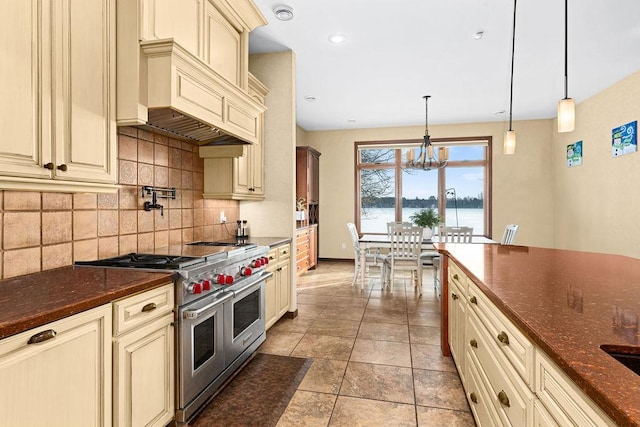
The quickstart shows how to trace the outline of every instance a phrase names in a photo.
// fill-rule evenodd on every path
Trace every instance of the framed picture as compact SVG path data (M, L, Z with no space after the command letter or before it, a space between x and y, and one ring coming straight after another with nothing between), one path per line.
M566 158L567 163L567 167L574 167L582 165L583 150L582 149L582 141L578 141L573 144L569 144L567 147Z
M612 156L617 157L628 154L633 153L637 151L637 121L635 121L612 129Z

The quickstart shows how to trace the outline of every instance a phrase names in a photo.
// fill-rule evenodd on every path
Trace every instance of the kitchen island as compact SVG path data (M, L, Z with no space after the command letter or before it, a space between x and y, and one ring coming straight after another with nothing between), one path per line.
M640 354L638 319L640 313L640 260L623 256L529 247L473 244L436 244L437 250L443 254L443 297L442 349L447 354L454 346L447 327L451 317L455 321L456 314L451 307L450 270L459 268L468 279L469 289L478 289L532 344L536 351L531 353L531 363L539 367L545 355L587 396L618 425L640 425L640 377L603 350ZM534 399L540 396L539 385L542 377L536 369L529 385ZM476 311L479 304L474 300L467 304L468 317L479 318L468 312ZM473 341L471 351L465 348L463 355L474 352L478 345Z

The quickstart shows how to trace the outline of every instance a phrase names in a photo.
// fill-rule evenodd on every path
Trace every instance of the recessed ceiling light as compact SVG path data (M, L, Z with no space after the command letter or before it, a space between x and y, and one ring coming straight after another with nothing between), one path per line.
M494 115L500 115L505 114L506 111L505 110L502 110L494 112Z
M316 101L316 97L312 96L305 96L304 99L305 100L309 102L313 102Z
M356 120L354 119L348 119L347 122L350 123L356 123Z
M293 19L293 10L290 6L286 5L278 5L273 8L274 16L275 14L276 18L282 21L288 21Z
M476 31L478 32L474 33L473 37L475 40L479 40L483 38L484 34L484 31Z
M329 34L328 40L332 43L336 44L340 44L344 42L346 39L346 37L344 35L340 34L331 34L330 36Z

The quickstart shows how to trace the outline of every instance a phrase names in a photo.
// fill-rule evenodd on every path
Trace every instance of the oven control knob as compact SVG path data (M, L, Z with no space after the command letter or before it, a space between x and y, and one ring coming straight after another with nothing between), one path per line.
M188 293L193 294L198 294L202 293L202 284L200 283L191 283L187 288Z
M226 285L230 285L233 284L234 280L234 277L230 275L226 275L228 276L225 276L225 283Z
M242 267L240 271L240 274L243 276L250 276L252 273L252 269L248 267Z
M215 283L220 284L225 284L225 275L223 274L216 274L213 276Z
M267 257L262 257L261 260L262 260L262 264L264 265L269 264L269 258Z
M256 259L252 261L250 265L254 268L258 268L262 266L262 260L260 259Z
M202 281L203 290L207 291L210 290L211 290L211 280L207 279L206 279Z

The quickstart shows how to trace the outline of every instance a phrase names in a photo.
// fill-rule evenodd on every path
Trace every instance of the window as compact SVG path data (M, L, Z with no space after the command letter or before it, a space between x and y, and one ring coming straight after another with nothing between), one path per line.
M422 140L370 142L356 142L356 219L360 233L385 233L387 221L408 221L412 213L423 208L433 208L437 210L443 222L447 225L473 226L475 235L490 236L491 211L490 207L491 165L489 153L491 152L491 137L482 138L432 139L433 145L449 148L449 160L446 166L440 169L427 170L408 168L406 160L412 150L414 158Z

